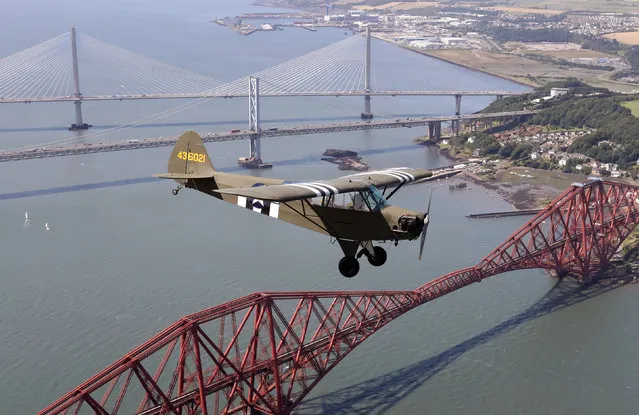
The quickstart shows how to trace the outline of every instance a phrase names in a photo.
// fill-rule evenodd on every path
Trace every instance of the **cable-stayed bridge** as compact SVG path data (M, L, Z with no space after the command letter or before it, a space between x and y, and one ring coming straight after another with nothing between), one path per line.
M248 75L230 82L224 82L146 57L73 30L0 60L0 103L86 101L185 98L227 98L248 96ZM458 95L512 95L520 92L478 89L470 80L459 79L443 82L430 73L423 73L416 67L407 80L402 72L403 85L411 85L412 89L394 88L382 79L374 79L380 84L376 88L366 85L370 70L370 54L366 54L367 37L355 35L325 47L250 75L261 79L261 96L343 96ZM81 92L76 90L76 81L88 79L101 81L82 84ZM77 65L78 73L74 73Z
M71 31L0 60L0 103L63 102L183 98L228 98L249 96L248 75L228 83L165 63L76 32L74 27ZM260 95L264 97L283 96L385 96L467 95L500 96L520 93L515 91L480 89L469 79L444 80L429 72L416 68L401 73L401 85L397 85L397 79L371 78L370 37L355 35L325 47L250 75L261 80ZM398 64L398 71L404 69Z
M416 65L393 65L392 76L377 76L371 69L371 37L368 31L365 36L355 35L301 56L232 81L226 82L202 75L141 55L77 32L73 27L69 32L7 57L0 59L0 103L71 102L75 104L75 123L71 124L70 130L86 129L92 126L84 122L81 107L83 101L93 101L190 98L195 100L170 111L135 122L135 125L144 124L215 98L249 97L249 123L246 133L250 135L250 159L261 163L259 104L261 97L324 96L364 96L364 105L361 119L372 120L371 96L455 96L455 112L450 121L455 135L459 133L462 95L503 97L522 93L519 91L496 90L478 85L474 79L462 77L453 78L440 76L429 68ZM439 136L442 120L425 119L421 125L429 125L435 136ZM31 158L30 150L4 154L3 160ZM358 129L381 128L381 124L377 126L366 125L353 127ZM330 126L319 126L311 130L332 131ZM85 138L99 139L108 132L102 132ZM397 127L387 120L384 128ZM132 147L127 143L117 149ZM291 129L295 135L299 133L297 129ZM115 129L127 128L128 124Z

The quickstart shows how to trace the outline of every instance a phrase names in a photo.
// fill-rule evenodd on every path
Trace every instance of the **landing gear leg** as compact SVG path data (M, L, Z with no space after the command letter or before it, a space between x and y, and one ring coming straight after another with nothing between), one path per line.
M178 187L173 189L172 192L173 195L178 195L178 192L184 187L182 186L178 186Z
M372 241L366 241L361 243L362 248L357 255L357 259L364 255L366 256L370 264L377 267L382 265L386 262L387 258L387 253L382 247L378 246L373 246Z

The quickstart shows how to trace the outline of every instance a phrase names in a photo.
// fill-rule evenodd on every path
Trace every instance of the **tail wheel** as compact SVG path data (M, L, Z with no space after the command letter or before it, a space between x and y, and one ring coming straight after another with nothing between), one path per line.
M338 267L340 272L343 276L347 278L351 278L355 276L359 271L359 263L355 257L349 256L344 256L339 262Z
M387 258L387 253L383 248L379 246L375 246L374 248L373 246L374 255L367 255L368 260L370 264L377 267L382 265L386 262Z

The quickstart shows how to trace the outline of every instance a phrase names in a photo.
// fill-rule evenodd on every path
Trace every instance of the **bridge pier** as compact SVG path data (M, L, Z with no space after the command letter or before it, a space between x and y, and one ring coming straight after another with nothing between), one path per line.
M441 138L441 121L429 121L428 124L428 138L432 140L440 140Z
M268 168L272 167L272 164L263 162L261 158L261 131L259 113L259 78L253 77L249 77L249 131L251 132L250 137L250 150L249 157L242 157L238 159L238 164L243 167L252 169L259 168Z
M76 34L75 27L71 27L71 34L72 60L74 83L74 97L77 99L74 101L75 111L75 116L76 122L71 124L71 125L68 129L72 131L89 129L92 126L83 122L82 111L81 107L82 101L82 95L80 91L79 75L79 71L77 51Z
M370 41L370 30L367 26L366 33L366 44L365 67L365 83L364 87L367 94L364 97L364 111L361 115L361 119L369 120L373 118L373 114L371 110L371 96L367 93L371 92L370 80L371 66L370 54L371 50Z
M458 117L460 116L462 95L456 93L455 98L455 116ZM460 132L460 121L461 120L457 119L452 121L451 126L452 132L454 136L459 136Z

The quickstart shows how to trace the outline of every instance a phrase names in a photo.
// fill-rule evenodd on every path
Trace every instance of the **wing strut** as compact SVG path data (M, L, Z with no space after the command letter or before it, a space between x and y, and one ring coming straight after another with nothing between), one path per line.
M394 189L387 197L386 195L386 200L388 200L401 188L402 188L405 183L402 183Z

